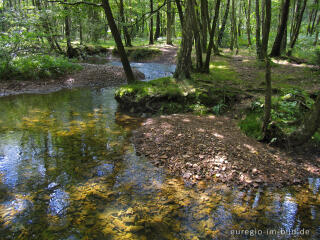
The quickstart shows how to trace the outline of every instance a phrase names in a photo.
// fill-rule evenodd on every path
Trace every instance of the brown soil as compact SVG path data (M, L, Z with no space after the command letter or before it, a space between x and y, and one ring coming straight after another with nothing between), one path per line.
M272 186L281 186L305 183L308 177L315 176L320 177L320 150L315 148L305 149L300 149L294 152L283 151L258 142L246 136L239 130L234 121L227 117L209 116L197 116L186 114L177 114L173 115L146 119L140 128L134 132L133 139L138 153L147 156L154 164L166 167L171 174L181 176L186 180L193 182L204 179L216 182L222 182L232 186L237 184L241 188L247 187Z
M65 76L57 79L42 80L34 81L17 81L15 80L0 82L0 97L2 96L15 95L25 93L44 93L58 91L65 88L88 87L106 87L119 86L126 83L126 78L123 69L119 67L107 65L90 64L82 63L83 68L81 71L71 74ZM140 79L144 79L144 75L140 72L136 70L133 70L135 75Z

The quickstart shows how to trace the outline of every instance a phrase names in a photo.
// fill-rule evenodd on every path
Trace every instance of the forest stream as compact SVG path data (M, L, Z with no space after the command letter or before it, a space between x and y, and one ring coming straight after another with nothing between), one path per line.
M166 174L165 169L154 166L141 156L137 156L133 145L130 141L131 132L141 124L142 119L130 117L117 111L117 104L114 98L114 88L91 89L86 87L77 89L67 89L47 94L26 94L0 98L0 239L65 239L69 240L84 239L194 239L320 239L320 179L309 179L309 184L303 187L295 187L279 189L264 188L242 191L221 185L208 186L205 182L194 185L186 183L181 179ZM165 67L158 71L153 71L156 66L149 63L138 69L146 74L146 79L162 77L171 74L173 66Z

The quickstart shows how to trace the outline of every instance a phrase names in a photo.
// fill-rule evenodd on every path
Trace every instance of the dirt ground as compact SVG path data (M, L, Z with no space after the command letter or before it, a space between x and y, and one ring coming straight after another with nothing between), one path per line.
M108 65L96 64L92 64L82 63L83 68L81 71L71 74L62 77L57 79L21 81L8 81L0 82L0 97L2 96L15 95L25 93L45 93L58 91L65 88L87 87L102 87L119 86L126 83L126 78L123 69L119 67ZM144 79L144 75L140 72L136 70L133 70L135 75L140 79Z
M240 131L235 121L227 117L217 116L196 116L188 114L174 114L176 115L163 116L146 119L140 128L135 131L133 135L133 139L138 153L145 156L155 164L161 166L165 166L171 174L183 177L185 180L193 182L204 180L218 182L222 182L231 186L237 185L243 188L265 186L274 186L278 187L296 184L303 184L312 176L320 177L320 149L309 147L309 149L282 150L268 146L246 136Z

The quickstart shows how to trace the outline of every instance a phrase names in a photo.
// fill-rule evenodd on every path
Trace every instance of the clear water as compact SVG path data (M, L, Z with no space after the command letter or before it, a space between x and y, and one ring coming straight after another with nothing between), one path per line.
M157 76L157 78L160 78L170 76L174 73L176 66L176 65L169 64L151 63L144 63L130 62L131 67L135 68L145 74L145 79L142 81L149 81L156 78L153 76ZM115 61L108 63L115 66L122 66L121 62Z
M181 179L167 175L164 169L153 166L145 158L137 156L130 140L131 131L139 126L141 119L131 117L117 112L117 105L113 97L115 90L106 88L98 90L86 89L65 90L54 93L40 95L36 94L0 98L0 239L151 239L281 239L320 239L320 179L311 179L306 186L279 190L261 189L254 191L240 191L221 185L208 186L204 181L195 186L186 185ZM246 232L240 230L252 230Z

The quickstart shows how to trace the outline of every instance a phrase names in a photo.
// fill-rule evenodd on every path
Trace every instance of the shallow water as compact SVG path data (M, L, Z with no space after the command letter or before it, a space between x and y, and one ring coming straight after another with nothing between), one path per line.
M170 64L150 63L146 63L130 62L131 67L135 68L145 74L145 79L142 81L149 81L153 79L155 75L159 78L170 76L174 73L176 66L177 65ZM122 63L118 61L113 61L108 64L110 64L116 66L122 66Z
M293 239L320 239L320 179L311 179L307 186L279 190L261 189L254 191L241 191L229 189L225 186L208 186L203 181L195 187L185 183L180 179L167 175L163 169L155 167L144 158L137 156L130 140L130 134L140 123L141 119L133 118L117 112L117 105L113 97L114 89L76 89L41 95L24 95L0 98L0 239L162 239ZM301 235L295 234L294 230L300 231ZM252 230L246 232L240 230Z

